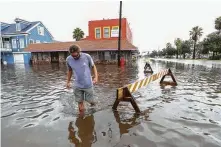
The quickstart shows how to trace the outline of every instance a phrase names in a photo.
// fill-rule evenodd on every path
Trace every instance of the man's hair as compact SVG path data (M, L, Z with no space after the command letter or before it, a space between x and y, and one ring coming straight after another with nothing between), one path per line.
M79 46L77 45L71 45L69 48L69 52L71 53L76 52L80 52L81 50Z

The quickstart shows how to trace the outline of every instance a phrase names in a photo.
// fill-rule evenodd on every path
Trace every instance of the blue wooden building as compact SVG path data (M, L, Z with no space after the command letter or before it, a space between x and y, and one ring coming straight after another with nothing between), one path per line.
M26 64L30 62L31 58L31 52L25 52L24 49L25 48L30 44L41 43L49 43L53 42L53 37L46 27L45 27L41 21L37 21L31 22L17 18L16 18L14 23L11 24L7 23L0 22L0 31L1 29L0 40L1 60L1 62L5 62L5 60L8 64L19 63L24 63Z

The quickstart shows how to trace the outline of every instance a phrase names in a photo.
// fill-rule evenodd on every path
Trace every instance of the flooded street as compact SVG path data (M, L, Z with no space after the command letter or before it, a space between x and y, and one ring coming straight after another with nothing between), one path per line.
M116 89L124 85L128 84L145 77L143 70L145 64L143 60L139 61L123 68L119 68L115 65L98 65L99 82L95 87L95 96L98 100L98 104L95 110L88 109L87 113L84 118L78 116L76 105L74 102L72 91L65 89L66 79L66 66L59 64L28 66L30 65L12 65L2 66L1 75L1 133L2 147L68 147L72 146L91 147L175 147L221 147L221 66L220 62L214 63L199 61L201 64L189 62L189 64L181 62L162 60L151 60L151 65L154 73L164 69L170 68L176 78L178 85L164 87L159 85L159 79L138 90L134 95L141 110L147 110L145 114L136 115L130 105L126 106L124 103L119 106L119 112L112 112L112 105L116 97Z

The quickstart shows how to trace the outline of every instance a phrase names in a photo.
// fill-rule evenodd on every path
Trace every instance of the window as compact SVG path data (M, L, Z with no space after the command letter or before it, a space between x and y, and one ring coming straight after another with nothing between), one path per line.
M20 23L16 23L16 31L21 31L21 27Z
M119 26L114 26L113 25L112 30L118 30L119 28Z
M110 52L111 60L116 60L116 52Z
M29 39L29 44L33 44L34 42L34 40L33 39Z
M17 46L16 39L12 39L12 48L17 48Z
M110 27L104 27L103 30L104 30L103 33L103 37L106 38L110 38Z
M38 31L38 34L44 36L44 27L39 26L37 27Z
M105 59L104 56L104 52L98 52L98 57L100 61L101 59L101 61Z
M118 37L119 31L119 26L112 26L111 35L111 37Z
M5 42L3 45L4 48L8 48L9 50L10 46L10 43L9 42Z
M0 37L0 48L3 48L2 37Z
M3 38L3 43L5 41L6 42L10 40L9 38Z
M44 37L44 27L41 27L41 32Z
M101 28L95 28L95 38L100 39L101 37Z
M41 43L40 40L36 40L36 43Z
M19 40L20 44L20 48L24 48L24 39L20 38Z

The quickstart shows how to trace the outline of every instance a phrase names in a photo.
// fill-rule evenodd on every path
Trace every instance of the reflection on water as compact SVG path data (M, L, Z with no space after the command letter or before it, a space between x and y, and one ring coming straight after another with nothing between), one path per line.
M70 122L68 127L69 135L68 140L69 138L70 142L76 145L76 147L80 146L87 147L91 147L91 145L97 141L96 132L94 129L95 122L94 120L94 116L92 115L88 116L82 117L78 117L75 123L75 124L77 128L74 128L73 126L73 122Z
M129 115L124 113L121 115L123 118L120 118L120 114L117 112L114 113L114 114L116 121L119 125L120 132L120 136L122 136L122 134L128 133L130 128L138 124L136 121L137 117L137 116L134 112L134 114L131 118L127 118L129 117L124 115Z
M146 110L144 115L134 115L132 106L128 103L122 104L119 112L112 112L111 108L116 96L116 88L145 77L143 70L145 64L141 59L138 63L134 63L120 69L115 65L98 65L99 78L99 82L95 87L95 96L98 101L98 105L94 112L89 108L85 117L79 117L77 111L76 105L74 101L73 92L65 89L66 77L66 66L61 64L41 65L32 66L26 65L12 65L2 66L1 73L1 104L2 112L1 116L2 138L2 146L10 147L19 146L27 147L32 146L90 146L113 146L117 147L128 146L151 146L164 147L179 146L184 147L188 146L219 147L221 142L221 69L217 63L207 63L214 66L199 64L173 62L169 61L151 60L151 65L155 73L163 69L170 68L175 76L178 86L160 86L158 80L132 94L137 98L137 102L141 110Z

